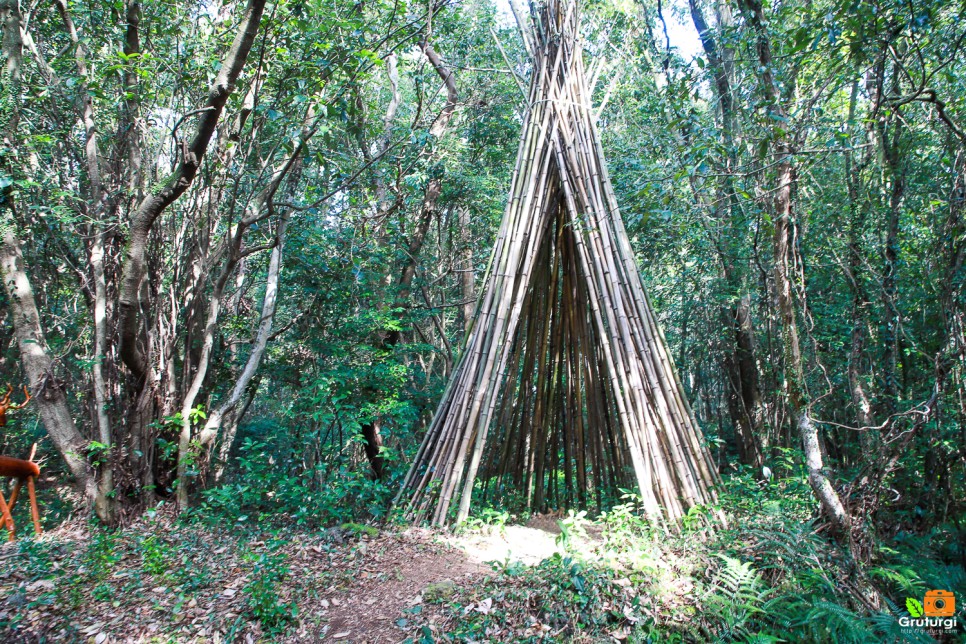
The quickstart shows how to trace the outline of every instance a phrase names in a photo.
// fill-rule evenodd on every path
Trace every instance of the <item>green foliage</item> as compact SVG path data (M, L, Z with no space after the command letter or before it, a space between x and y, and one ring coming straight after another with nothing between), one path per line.
M118 541L117 534L112 531L104 529L93 529L90 542L84 557L84 567L90 579L97 581L102 581L112 572L112 568L123 556Z
M506 525L510 522L511 516L509 512L490 507L485 507L471 513L468 517L457 529L462 532L471 532L475 531L504 533Z
M31 580L43 578L50 574L52 561L51 554L56 546L48 541L28 538L17 540L17 547L18 553L24 562L24 568Z
M571 552L574 538L586 538L586 511L575 512L570 509L568 516L558 521L558 525L560 529L560 533L556 538L556 544L565 552Z
M320 465L310 470L296 468L269 453L268 445L248 438L243 441L237 461L237 468L227 483L204 491L199 515L209 518L223 517L240 524L276 524L292 522L298 525L315 526L351 523L355 520L384 517L394 491L390 481L371 480L363 473L344 466L337 468Z
M169 565L170 554L167 545L160 537L152 535L142 540L140 544L140 548L143 561L142 567L145 572L152 575L162 576L169 572Z
M808 483L800 451L783 448L776 450L772 462L773 469L776 474L769 478L760 481L758 473L745 466L739 467L738 471L725 479L720 496L723 505L744 518L749 518L754 516L775 519L784 518L805 521L812 517L815 505L813 493Z
M281 601L280 591L290 570L285 561L285 555L274 550L279 544L267 546L265 551L253 557L254 567L248 581L242 590L246 596L246 603L254 618L259 622L266 633L271 636L277 636L283 633L298 617L297 603Z
M761 637L762 634L754 632L753 625L756 614L763 612L762 607L769 595L769 591L763 581L760 573L753 566L751 562L742 562L726 555L719 555L720 559L723 563L712 580L710 589L700 602L704 619L713 623L710 628L719 642L744 641L753 636ZM773 641L779 641L776 637Z
M653 525L645 518L642 502L638 494L625 490L621 490L624 503L616 505L609 510L601 514L599 520L603 527L603 536L608 547L618 552L625 550L637 540L653 534Z
M350 523L344 523L339 527L350 535L356 537L366 536L373 538L379 534L379 530L373 526L363 525L356 523L348 522Z
M636 603L623 593L622 587L613 583L613 573L591 567L571 558L556 554L535 566L527 567L512 566L501 568L497 577L453 599L446 598L449 611L461 616L450 629L435 635L457 641L475 641L485 635L520 641L537 641L552 632L558 637L603 635L626 621L628 616L643 621L636 611Z
M74 610L79 609L87 592L92 591L95 597L104 600L110 599L111 594L106 584L108 579L124 555L123 546L119 541L117 534L109 530L92 528L90 538L81 557L81 564L76 571L58 578L55 588L58 602Z
M626 492L625 501L591 522L576 512L560 521L561 533L556 542L569 554L554 556L533 567L514 560L492 563L497 577L481 585L462 589L441 603L459 626L434 633L460 642L478 639L483 635L516 641L536 641L544 624L563 637L592 639L621 631L633 641L728 642L927 642L929 637L904 630L897 619L907 614L906 597L921 597L926 588L942 588L965 594L963 566L947 550L957 535L945 529L926 536L903 535L882 553L867 575L858 571L849 552L816 532L814 524L802 508L813 501L794 467L766 482L756 482L741 471L724 481L721 506L709 510L726 514L730 528L668 533L644 518L635 494ZM874 601L881 601L878 609L870 608Z

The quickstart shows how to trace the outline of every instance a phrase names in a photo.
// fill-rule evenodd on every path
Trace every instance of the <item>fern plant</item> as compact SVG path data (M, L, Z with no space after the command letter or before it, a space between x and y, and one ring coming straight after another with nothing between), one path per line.
M757 633L755 618L762 610L762 606L772 591L765 584L759 571L754 568L751 562L744 562L726 555L718 555L723 563L712 581L711 587L702 600L704 610L713 623L710 629L720 642L745 641L753 637L769 637L766 635Z

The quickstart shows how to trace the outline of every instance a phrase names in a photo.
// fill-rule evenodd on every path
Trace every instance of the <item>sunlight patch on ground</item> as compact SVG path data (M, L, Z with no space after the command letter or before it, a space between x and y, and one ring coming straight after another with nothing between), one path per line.
M493 561L504 562L509 561L514 562L518 561L528 565L534 565L558 552L563 552L555 542L556 535L546 530L516 525L510 525L502 528L490 528L477 532L445 536L444 542L463 551L470 560L482 564Z
M577 555L584 559L595 559L594 549L601 544L600 531L572 530L566 549L559 540L561 528L556 517L548 515L534 515L526 525L487 526L480 529L448 535L443 538L443 542L464 552L469 560L481 564L496 561L501 563L518 562L528 565L535 565L557 553L564 555Z

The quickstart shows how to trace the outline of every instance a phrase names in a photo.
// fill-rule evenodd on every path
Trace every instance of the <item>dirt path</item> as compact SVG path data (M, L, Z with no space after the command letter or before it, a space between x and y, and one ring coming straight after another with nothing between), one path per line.
M342 588L325 594L303 610L301 636L310 640L312 636L332 642L399 642L411 634L410 617L423 612L425 594L446 595L451 587L463 587L475 584L483 577L493 574L488 562L520 561L528 565L534 565L560 549L554 539L559 531L555 519L539 523L539 518L527 526L511 526L469 534L456 535L415 528L400 533L386 533L368 541L362 541L355 549L360 561Z
M407 616L422 610L423 595L429 587L429 592L445 592L448 585L462 586L491 573L489 569L460 550L442 541L432 531L411 529L400 533L390 533L359 543L356 548L358 563L344 587L325 593L310 605L301 607L302 623L298 639L305 641L317 640L360 643L367 642L399 642L409 635Z

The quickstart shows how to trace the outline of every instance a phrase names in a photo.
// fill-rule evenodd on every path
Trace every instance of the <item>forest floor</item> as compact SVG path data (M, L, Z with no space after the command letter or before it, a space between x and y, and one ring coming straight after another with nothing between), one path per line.
M460 589L473 588L494 576L492 561L532 566L559 551L555 533L561 532L553 518L535 517L528 526L509 526L459 535L419 528L380 532L353 524L315 532L296 530L266 533L180 524L168 518L148 519L115 533L89 529L81 524L66 524L35 539L28 538L0 546L0 640L9 641L167 642L304 641L380 642L425 641L451 618L438 609Z
M743 493L755 512L736 515L731 528L712 528L704 521L689 521L676 533L655 530L628 503L598 517L537 515L517 526L508 514L489 510L456 532L402 527L377 528L351 523L329 528L264 523L253 516L176 518L168 509L149 514L113 532L70 519L37 538L26 536L0 546L0 642L208 642L412 642L705 642L714 641L901 642L961 641L962 629L936 634L911 632L900 623L907 597L920 597L929 588L944 588L966 596L966 575L957 560L959 538L953 529L898 536L860 578L846 553L823 535L803 510L792 514L768 500L779 498L770 491L758 498ZM884 601L874 609L856 581L874 581Z

